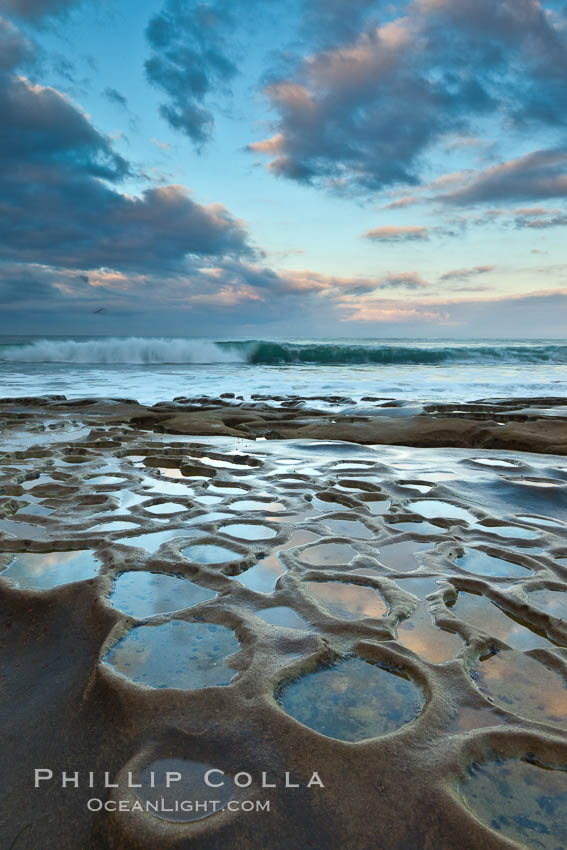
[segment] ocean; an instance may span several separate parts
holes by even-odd
[[[471,401],[482,398],[521,396],[567,396],[567,340],[478,340],[344,339],[226,340],[201,338],[0,336],[0,397],[60,394],[70,397],[126,397],[150,404],[180,396],[211,396],[232,392],[248,400],[255,395],[294,395],[304,397],[344,396],[358,406],[366,396],[430,403]]]

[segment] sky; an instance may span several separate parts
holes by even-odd
[[[567,334],[567,4],[562,0],[417,0],[390,3],[376,0],[209,0],[0,0],[0,333],[218,336],[223,338],[322,337],[375,338],[565,338]]]

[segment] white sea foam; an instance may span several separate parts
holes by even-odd
[[[234,363],[246,362],[246,352],[232,347],[222,348],[213,341],[179,339],[130,337],[132,338],[108,338],[82,341],[70,340],[36,340],[28,344],[7,346],[0,350],[0,361],[8,362],[37,363],[116,364],[183,364]]]

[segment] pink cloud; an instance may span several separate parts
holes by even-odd
[[[383,242],[395,242],[421,240],[427,240],[429,237],[429,232],[427,228],[422,226],[383,226],[369,230],[364,234],[364,238],[374,241]]]

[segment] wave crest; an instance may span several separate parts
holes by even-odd
[[[201,364],[225,362],[244,362],[246,358],[245,354],[232,349],[224,350],[214,342],[194,340],[157,338],[112,338],[82,341],[70,340],[39,340],[20,346],[8,346],[0,351],[0,361],[38,363],[117,364]]]
[[[141,365],[239,363],[254,365],[273,365],[298,364],[330,366],[335,365],[391,365],[496,364],[567,364],[567,344],[508,344],[482,345],[475,343],[454,345],[441,343],[424,345],[333,343],[296,343],[254,340],[234,342],[180,339],[131,337],[88,340],[50,340],[44,339],[21,345],[0,346],[0,361],[9,362],[44,363],[111,364],[137,364]]]

